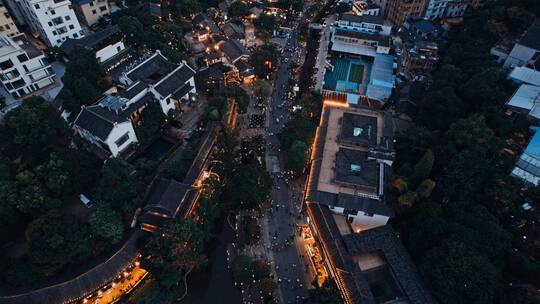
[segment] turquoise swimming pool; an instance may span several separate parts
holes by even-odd
[[[325,80],[324,88],[334,91],[357,93],[365,95],[370,78],[372,63],[365,60],[348,58],[335,56],[331,59],[331,63],[334,68],[332,71],[328,70],[325,75],[324,82]]]

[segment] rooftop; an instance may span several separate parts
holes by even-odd
[[[195,71],[190,67],[186,64],[182,64],[181,66],[177,67],[175,71],[167,76],[161,80],[156,84],[155,89],[161,96],[166,97],[172,94],[181,89],[186,82],[195,75]]]
[[[129,71],[126,76],[133,81],[139,80],[150,84],[154,84],[160,81],[164,77],[173,71],[177,66],[177,65],[171,62],[166,58],[159,52],[155,52],[151,57],[140,63],[134,68]]]
[[[229,39],[219,44],[219,48],[223,51],[226,56],[228,60],[232,62],[237,60],[241,57],[248,54],[248,52],[245,48],[238,40],[234,39]]]
[[[93,105],[91,106],[83,107],[81,111],[74,121],[74,125],[75,125],[90,132],[102,140],[105,141],[116,123],[119,123],[129,121],[123,115],[119,115],[113,111],[110,110],[105,107],[98,105]]]
[[[67,39],[60,47],[64,54],[68,56],[72,54],[77,48],[85,48],[92,49],[104,42],[108,39],[112,37],[116,37],[121,35],[120,28],[116,25],[110,26],[100,31],[91,34],[79,39]]]
[[[384,23],[384,18],[383,16],[363,15],[357,15],[349,13],[341,14],[340,21],[344,21],[358,23],[369,23],[383,25]]]
[[[536,50],[540,50],[540,22],[537,22],[531,26],[525,33],[521,38],[518,43],[522,45]]]

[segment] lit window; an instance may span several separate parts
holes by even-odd
[[[356,164],[351,164],[351,171],[353,174],[357,174],[360,173],[361,169],[361,166]]]
[[[353,130],[353,136],[357,137],[362,135],[363,131],[363,128],[361,128],[355,127]]]

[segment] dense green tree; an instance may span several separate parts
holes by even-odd
[[[336,13],[341,14],[351,11],[352,8],[351,5],[345,2],[341,2],[336,5],[335,10]]]
[[[307,156],[308,148],[306,144],[303,141],[295,140],[287,152],[287,168],[297,173],[301,173],[304,168],[305,168]]]
[[[249,164],[239,166],[232,172],[232,176],[225,188],[227,195],[234,204],[233,208],[240,209],[250,209],[254,208],[268,197],[272,186],[272,180],[268,172],[258,165]]]
[[[179,17],[191,15],[200,12],[201,8],[201,3],[197,0],[174,0],[170,2],[171,12]]]
[[[311,145],[316,127],[313,122],[309,119],[300,115],[296,115],[286,122],[280,134],[279,135],[280,141],[283,147],[291,147],[295,141],[301,141],[307,144],[307,145]]]
[[[342,303],[343,301],[340,296],[336,286],[334,282],[328,281],[331,279],[327,279],[322,286],[318,286],[318,284],[314,284],[315,288],[308,290],[308,297],[304,300],[303,304],[335,304]]]
[[[54,199],[48,195],[43,185],[32,172],[26,171],[22,171],[16,175],[17,195],[15,202],[15,207],[20,211],[24,213],[36,214],[60,207],[61,203],[58,199]]]
[[[37,156],[44,148],[68,137],[69,131],[67,124],[61,117],[52,104],[39,97],[29,97],[20,107],[8,112],[0,122],[0,142],[3,142],[0,146],[0,153],[6,156],[13,157],[17,157],[23,155],[28,155]]]
[[[414,167],[414,170],[411,179],[413,183],[418,184],[425,179],[429,177],[430,174],[433,167],[434,161],[434,155],[433,153],[429,148],[424,155],[420,159],[416,164]]]
[[[430,250],[425,256],[421,264],[421,268],[425,277],[425,281],[429,283],[434,294],[440,303],[480,303],[493,303],[495,288],[499,282],[500,278],[499,272],[487,259],[483,257],[466,245],[458,241],[447,241]]]
[[[258,48],[253,51],[250,57],[251,64],[253,65],[255,73],[259,78],[264,79],[271,74],[276,65],[278,52],[277,47],[273,44],[265,44]]]
[[[249,8],[247,4],[241,0],[237,0],[232,3],[231,4],[228,9],[228,16],[232,18],[237,17],[242,17],[246,16],[250,14]]]
[[[90,233],[87,225],[80,219],[71,215],[63,214],[56,212],[50,212],[33,221],[27,228],[26,236],[28,244],[29,255],[31,263],[39,269],[41,273],[48,276],[52,275],[71,262],[82,261],[90,255],[92,251],[92,246]]]
[[[228,98],[232,98],[237,102],[238,106],[238,112],[240,113],[244,113],[246,112],[249,105],[250,99],[250,97],[244,89],[236,85],[230,85],[225,88],[225,93]]]
[[[277,27],[278,26],[277,19],[274,15],[270,14],[261,14],[258,18],[254,20],[254,25],[259,32],[263,34],[262,35],[266,37],[270,36]]]
[[[250,284],[253,279],[252,259],[248,256],[244,255],[240,255],[235,257],[232,264],[232,271],[235,282],[239,284],[241,283],[246,284]]]
[[[48,189],[57,195],[69,195],[75,193],[76,190],[74,177],[71,173],[69,166],[70,164],[65,161],[58,153],[52,152],[49,156],[48,161],[37,166],[35,169],[37,175]]]
[[[143,110],[140,115],[141,121],[141,125],[136,127],[135,132],[136,130],[137,137],[141,143],[145,144],[149,143],[152,138],[156,135],[159,129],[163,123],[165,118],[160,106],[155,102],[150,102]]]
[[[265,105],[266,103],[266,98],[270,95],[271,91],[271,86],[266,81],[259,79],[252,83],[254,96],[256,97],[257,103],[257,104],[261,105]]]
[[[99,236],[107,240],[112,244],[116,244],[121,240],[124,230],[124,225],[121,216],[115,211],[111,207],[109,203],[97,201],[95,204],[93,211],[88,220],[89,225],[91,230],[94,234]]]

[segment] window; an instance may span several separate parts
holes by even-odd
[[[89,3],[90,6],[94,6],[94,5],[93,1]]]
[[[57,39],[57,43],[61,43],[61,40],[59,39]]]
[[[10,28],[10,26],[6,24],[5,27],[8,31]]]
[[[74,25],[69,25],[69,29],[74,29]]]
[[[27,66],[25,65],[23,65],[23,70],[24,68],[25,72],[29,72],[29,70]]]
[[[36,4],[34,5],[35,9],[40,9],[40,8],[39,4]]]
[[[49,26],[53,26],[53,23],[49,21],[48,24]]]
[[[57,35],[57,32],[56,31],[52,31],[53,36],[54,35]]]
[[[55,13],[55,10],[50,10],[51,15],[55,15],[56,11]]]
[[[70,16],[65,16],[65,20],[67,21],[71,20]]]
[[[92,10],[92,13],[95,14],[97,13],[96,10]]]
[[[100,8],[100,12],[101,10],[102,12],[107,10],[107,7],[105,6],[101,6]]]
[[[21,63],[27,61],[29,59],[27,55],[26,54],[25,52],[24,54],[18,55],[17,58]]]
[[[0,63],[0,69],[4,70],[13,67],[13,62],[9,59],[5,61]]]
[[[353,130],[353,136],[357,137],[362,135],[363,132],[363,128],[355,127]]]
[[[74,33],[73,36],[73,38],[78,38],[78,34],[76,33]]]
[[[116,50],[117,48],[117,52],[120,52],[122,50],[121,46],[117,46]]]
[[[0,25],[0,31],[4,31],[4,27]]]
[[[122,145],[129,139],[129,132],[127,132],[115,141],[116,146],[120,147]]]
[[[354,174],[359,174],[361,171],[361,166],[357,164],[351,164],[350,167],[351,173]]]

